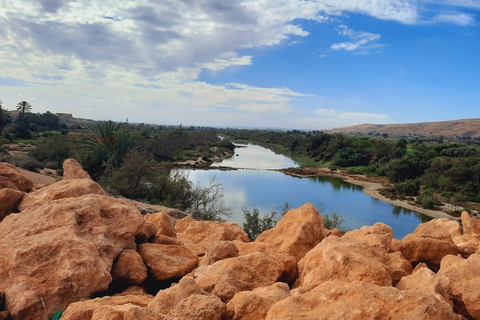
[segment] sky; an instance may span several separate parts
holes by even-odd
[[[319,130],[364,123],[401,123],[448,120],[480,117],[480,0],[85,0],[0,0],[0,96],[5,108],[11,110],[22,99],[31,103],[34,112],[61,112],[84,118],[156,124],[303,129]]]

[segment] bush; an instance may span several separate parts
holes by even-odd
[[[415,196],[419,194],[420,185],[420,181],[419,179],[415,179],[413,180],[406,180],[402,182],[399,182],[395,184],[395,190],[397,194],[409,196]]]
[[[336,228],[340,230],[341,233],[345,233],[345,232],[349,231],[342,226],[345,221],[342,214],[336,213],[332,213],[331,217],[329,214],[324,214],[323,217],[324,227],[329,230],[332,230]]]
[[[249,237],[250,241],[254,241],[261,233],[274,227],[278,221],[278,219],[276,216],[276,212],[272,212],[260,218],[260,213],[258,209],[254,208],[252,212],[248,210],[245,206],[242,206],[242,210],[244,215],[245,221],[243,224],[243,228]]]
[[[18,167],[31,171],[35,172],[39,172],[39,170],[44,168],[41,162],[40,162],[36,159],[30,156],[26,155],[25,156],[11,157],[8,158],[8,162]]]
[[[418,196],[417,199],[416,203],[421,204],[423,209],[433,209],[437,206],[441,205],[441,202],[440,202],[434,197],[432,192],[428,191],[425,191],[425,192]]]
[[[55,170],[59,168],[60,166],[59,162],[55,161],[49,161],[45,164],[45,168],[51,169],[55,169]]]

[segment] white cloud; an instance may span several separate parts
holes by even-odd
[[[441,13],[443,14],[439,14],[433,18],[431,22],[434,23],[444,23],[453,24],[465,27],[475,25],[475,18],[472,14],[462,13]]]
[[[361,50],[362,51],[366,51],[370,49],[370,45],[380,40],[381,36],[377,34],[367,32],[355,31],[349,28],[345,25],[339,25],[337,29],[340,35],[348,36],[352,41],[346,42],[336,43],[330,46],[330,50],[335,51],[340,51],[342,50],[350,52]]]
[[[383,114],[363,112],[343,112],[333,109],[327,109],[317,109],[315,114],[319,115],[322,120],[327,120],[332,123],[337,123],[337,126],[352,125],[356,124],[371,123],[376,123],[380,122],[385,123],[391,122],[390,116],[387,114]]]

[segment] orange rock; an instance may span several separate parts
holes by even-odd
[[[457,256],[446,256],[442,261],[438,276],[445,276],[449,278],[452,292],[451,295],[455,310],[467,318],[480,319],[480,295],[478,289],[480,285],[480,254],[473,254],[467,259]]]
[[[157,234],[152,241],[153,243],[167,245],[184,246],[182,242],[179,240],[175,238],[170,237],[163,235],[159,235]]]
[[[0,162],[0,188],[12,188],[20,191],[27,192],[34,188],[33,182],[28,178],[21,174],[19,170],[14,166],[8,163]]]
[[[329,236],[341,237],[343,236],[339,229],[335,228],[330,232]]]
[[[123,320],[164,320],[164,316],[162,315],[157,314],[151,310],[147,308],[133,307],[126,311],[124,315]]]
[[[178,220],[174,227],[177,233],[183,233],[188,227],[191,222],[197,222],[199,221],[189,216],[187,216],[183,218],[179,220]]]
[[[289,253],[299,261],[304,255],[326,237],[322,217],[312,204],[308,203],[297,209],[293,209],[286,213],[274,228],[263,232],[254,242],[264,242],[269,243],[277,247],[281,251]]]
[[[217,262],[206,269],[196,280],[201,288],[216,295],[222,299],[222,301],[227,302],[238,292],[271,285],[279,280],[283,271],[283,265],[266,254],[257,252],[246,255],[222,260]]]
[[[419,291],[401,291],[392,287],[378,286],[370,283],[355,281],[350,283],[341,281],[327,281],[318,286],[311,291],[285,299],[272,306],[268,312],[266,320],[301,319],[331,319],[354,320],[377,319],[404,319],[427,320],[446,320],[463,319],[454,313],[450,305],[432,296]]]
[[[276,283],[272,285],[273,286],[257,288],[252,291],[245,291],[237,293],[233,298],[233,299],[228,302],[227,307],[229,314],[229,318],[233,320],[254,320],[265,319],[268,311],[274,304],[290,296],[290,290],[287,284],[283,283]]]
[[[447,255],[454,255],[458,254],[458,249],[451,237],[449,229],[445,227],[443,220],[435,219],[429,222],[421,224],[415,229],[414,233],[405,236],[402,240],[402,255],[414,265],[415,265],[421,262],[426,263],[432,270],[437,271],[443,257]]]
[[[424,264],[419,264],[415,269],[411,275],[403,277],[398,283],[396,287],[400,290],[416,290],[427,294],[435,297],[446,302],[452,306],[453,306],[451,299],[451,290],[450,279],[445,276],[441,276],[436,274],[432,271]]]
[[[183,242],[185,246],[194,252],[198,255],[204,255],[206,252],[206,247],[212,243],[224,240],[227,241],[238,240],[248,242],[248,237],[244,231],[240,232],[240,228],[237,224],[223,222],[203,221],[191,221],[183,233],[177,233],[177,238]]]
[[[25,194],[25,192],[19,191],[12,188],[4,188],[0,190],[0,222],[8,215],[16,211],[19,203]]]
[[[153,238],[157,232],[158,228],[155,223],[154,223],[150,221],[145,221],[143,225],[142,229],[136,237],[136,240],[140,243],[148,242],[149,240]]]
[[[61,319],[64,320],[91,320],[95,312],[99,309],[96,318],[97,320],[105,318],[100,318],[101,315],[105,316],[109,314],[113,316],[118,316],[119,313],[123,315],[128,310],[136,306],[142,308],[146,308],[148,304],[153,298],[153,296],[147,295],[127,295],[123,296],[109,296],[88,300],[81,301],[70,304],[63,313]],[[104,309],[105,305],[106,306],[111,308]],[[107,319],[117,319],[113,317]],[[124,319],[122,315],[122,317],[118,319]],[[43,319],[40,317],[36,319]]]
[[[413,270],[412,266],[409,261],[406,260],[400,252],[394,252],[392,253],[388,253],[388,266],[389,268],[393,286],[395,286],[402,278],[411,274]]]
[[[397,239],[392,239],[391,243],[390,244],[387,249],[388,254],[389,253],[398,252],[400,251],[401,253],[402,245],[402,241]]]
[[[104,305],[106,306],[100,306],[94,310],[92,315],[91,320],[123,320],[124,318],[125,313],[136,306],[129,304],[126,305],[112,306]]]
[[[182,300],[169,312],[165,318],[165,320],[193,320],[191,319],[200,320],[227,320],[227,306],[219,298],[211,295],[202,295],[194,294]]]
[[[302,260],[298,263],[299,269],[299,276],[294,287],[300,287],[303,292],[309,291],[324,282],[330,280],[341,280],[349,282],[354,280],[363,281],[383,286],[392,286],[392,279],[390,274],[389,261],[386,251],[370,245],[364,241],[352,238],[346,238],[345,236],[341,238],[335,237],[330,237],[324,240],[312,250],[308,252]]]
[[[90,175],[85,171],[83,169],[81,165],[74,159],[70,158],[70,159],[65,160],[63,164],[63,180],[80,179],[86,178],[91,179]]]
[[[117,295],[142,295],[146,294],[146,293],[143,287],[137,285],[133,285],[124,290],[120,293],[116,294]]]
[[[147,270],[144,264],[141,256],[134,250],[126,250],[121,252],[113,266],[112,273],[113,279],[120,283],[127,284],[140,284],[146,280],[147,276]]]
[[[176,232],[173,226],[173,221],[171,217],[165,212],[159,212],[152,214],[148,214],[144,217],[145,221],[149,221],[154,223],[157,227],[157,230],[156,235],[164,235],[169,237],[176,238]]]
[[[39,190],[28,193],[23,198],[18,207],[20,211],[34,208],[38,208],[47,204],[51,201],[61,199],[79,197],[85,195],[107,195],[105,191],[95,182],[88,178],[84,178],[82,179],[64,180],[57,182]]]
[[[187,277],[183,277],[178,284],[174,285],[168,289],[159,291],[153,300],[149,303],[148,308],[153,311],[157,314],[163,315],[167,315],[178,303],[184,299],[192,295],[210,295],[207,292],[200,288],[200,287],[193,278]]]
[[[471,255],[477,252],[480,247],[480,237],[476,235],[472,234],[465,234],[463,235],[452,239],[456,245],[459,253],[462,257],[467,258]]]
[[[9,319],[9,315],[7,311],[0,311],[0,320],[7,320]]]
[[[157,280],[164,280],[174,278],[181,277],[190,272],[197,266],[198,258],[195,254],[188,249],[182,246],[155,244],[146,243],[139,246],[138,251],[152,276]]]
[[[41,296],[46,306],[48,317],[58,310],[64,310],[69,303],[89,297],[93,294],[107,289],[112,279],[110,273],[114,260],[123,249],[135,246],[134,236],[140,229],[144,220],[136,208],[114,198],[97,195],[87,195],[79,197],[52,201],[41,207],[26,210],[5,218],[0,225],[0,292],[5,291],[6,307],[13,319],[40,319],[45,316]]]
[[[365,226],[360,229],[354,230],[348,232],[343,236],[346,238],[353,238],[365,241],[367,243],[372,246],[386,251],[388,247],[391,243],[393,238],[393,233],[392,229],[388,226],[382,223],[376,223],[372,226]]]
[[[218,261],[229,258],[233,257],[237,257],[239,251],[235,244],[231,241],[220,241],[211,244],[206,247],[206,253],[205,257],[207,260],[207,264],[212,264]]]
[[[464,211],[463,211],[461,215],[461,219],[465,235],[471,235],[480,236],[480,220],[478,219],[472,218],[468,212]]]
[[[247,243],[239,241],[233,241],[239,250],[239,256],[246,255],[255,252],[260,252],[265,254],[269,256],[283,265],[282,277],[278,280],[280,281],[288,283],[294,282],[298,275],[298,268],[296,259],[291,255],[285,252],[281,252],[273,245],[268,243],[260,242],[253,242]]]

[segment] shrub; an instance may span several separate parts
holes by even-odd
[[[49,161],[45,164],[45,168],[52,169],[58,169],[60,167],[59,162],[55,161]]]
[[[253,211],[249,211],[245,206],[242,206],[242,210],[244,215],[245,221],[243,224],[243,228],[246,233],[251,241],[253,241],[263,232],[274,227],[278,221],[276,212],[272,212],[260,218],[260,213],[258,209],[254,208]]]
[[[30,171],[37,172],[41,169],[43,169],[43,166],[41,162],[40,162],[36,159],[27,155],[24,156],[10,157],[6,160],[12,164],[16,166]]]
[[[403,195],[410,196],[414,196],[418,195],[420,187],[420,181],[419,179],[416,179],[412,180],[406,180],[402,182],[399,182],[395,184],[395,190],[398,194]]]

